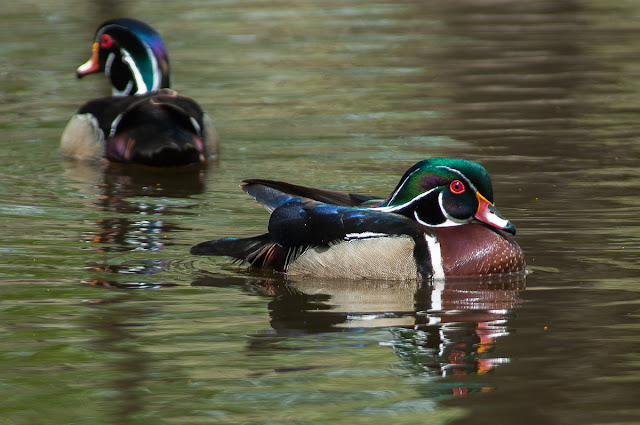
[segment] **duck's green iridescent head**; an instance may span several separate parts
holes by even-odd
[[[170,74],[167,50],[159,34],[147,24],[135,19],[123,18],[105,21],[96,32],[92,56],[90,60],[78,68],[77,73],[78,78],[94,73],[103,72],[110,78],[114,95],[121,95],[142,94],[164,88],[170,88]]]
[[[390,196],[376,208],[385,211],[399,213],[413,218],[421,224],[429,226],[453,226],[468,223],[475,219],[502,230],[515,233],[515,227],[500,215],[493,204],[493,192],[490,176],[480,164],[462,159],[434,158],[421,161],[407,170]]]

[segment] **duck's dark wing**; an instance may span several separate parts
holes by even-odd
[[[344,240],[406,235],[416,239],[421,239],[424,229],[415,222],[401,215],[363,208],[331,205],[311,200],[293,199],[281,205],[272,212],[268,226],[269,234],[276,243],[285,246],[321,246]]]
[[[129,162],[157,166],[183,165],[205,161],[208,156],[206,140],[207,136],[203,113],[199,105],[192,99],[180,96],[170,90],[162,90],[139,96],[109,97],[92,100],[81,107],[77,114],[90,114],[95,116],[107,142],[104,154],[107,159],[118,162]]]
[[[403,216],[364,208],[337,206],[306,199],[286,197],[280,192],[273,190],[265,200],[269,208],[273,208],[268,227],[269,233],[253,238],[239,239],[227,238],[214,241],[204,242],[193,247],[190,253],[198,255],[221,255],[233,257],[259,267],[285,271],[289,263],[293,261],[309,247],[328,246],[332,244],[355,239],[380,238],[392,236],[409,236],[414,240],[416,261],[424,275],[429,275],[431,264],[427,244],[424,238],[424,229],[415,222]]]
[[[378,199],[376,197],[312,188],[279,181],[263,179],[247,179],[243,181],[242,188],[259,202],[270,210],[275,209],[283,201],[287,199],[304,198],[317,201],[328,204],[342,206],[358,206],[370,201]]]

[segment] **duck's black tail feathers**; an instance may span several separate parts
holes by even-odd
[[[222,256],[226,256],[231,257],[239,261],[248,263],[255,267],[271,269],[278,271],[285,271],[288,259],[290,249],[281,246],[275,243],[268,233],[254,237],[248,238],[226,238],[199,243],[190,249],[191,255]]]

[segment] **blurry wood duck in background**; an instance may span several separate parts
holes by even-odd
[[[456,276],[478,276],[509,273],[522,273],[525,269],[524,255],[517,243],[505,232],[515,234],[515,227],[499,214],[493,203],[492,181],[485,169],[477,163],[460,159],[435,158],[418,162],[407,171],[389,197],[383,200],[360,195],[310,188],[277,181],[256,179],[243,180],[242,188],[271,212],[267,234],[249,238],[227,238],[201,243],[191,248],[191,254],[229,256],[255,267],[270,269],[294,275],[309,275],[325,278],[382,279],[437,279]]]
[[[134,19],[123,18],[105,21],[97,30],[91,59],[76,70],[78,78],[103,71],[112,82],[113,96],[92,100],[83,105],[67,124],[61,139],[61,152],[66,156],[78,159],[97,159],[104,158],[110,161],[125,163],[136,163],[154,166],[176,166],[205,162],[210,156],[218,153],[217,135],[210,120],[194,100],[180,96],[170,88],[171,78],[167,51],[158,33],[145,23]]]

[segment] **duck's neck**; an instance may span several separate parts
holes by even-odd
[[[107,60],[106,69],[106,74],[110,78],[112,85],[112,92],[114,96],[140,95],[164,88],[170,88],[170,77],[167,66],[165,70],[161,71],[154,56],[150,54],[147,61],[146,59],[143,64],[140,60],[135,61],[128,51],[122,49],[120,55],[110,55]]]

